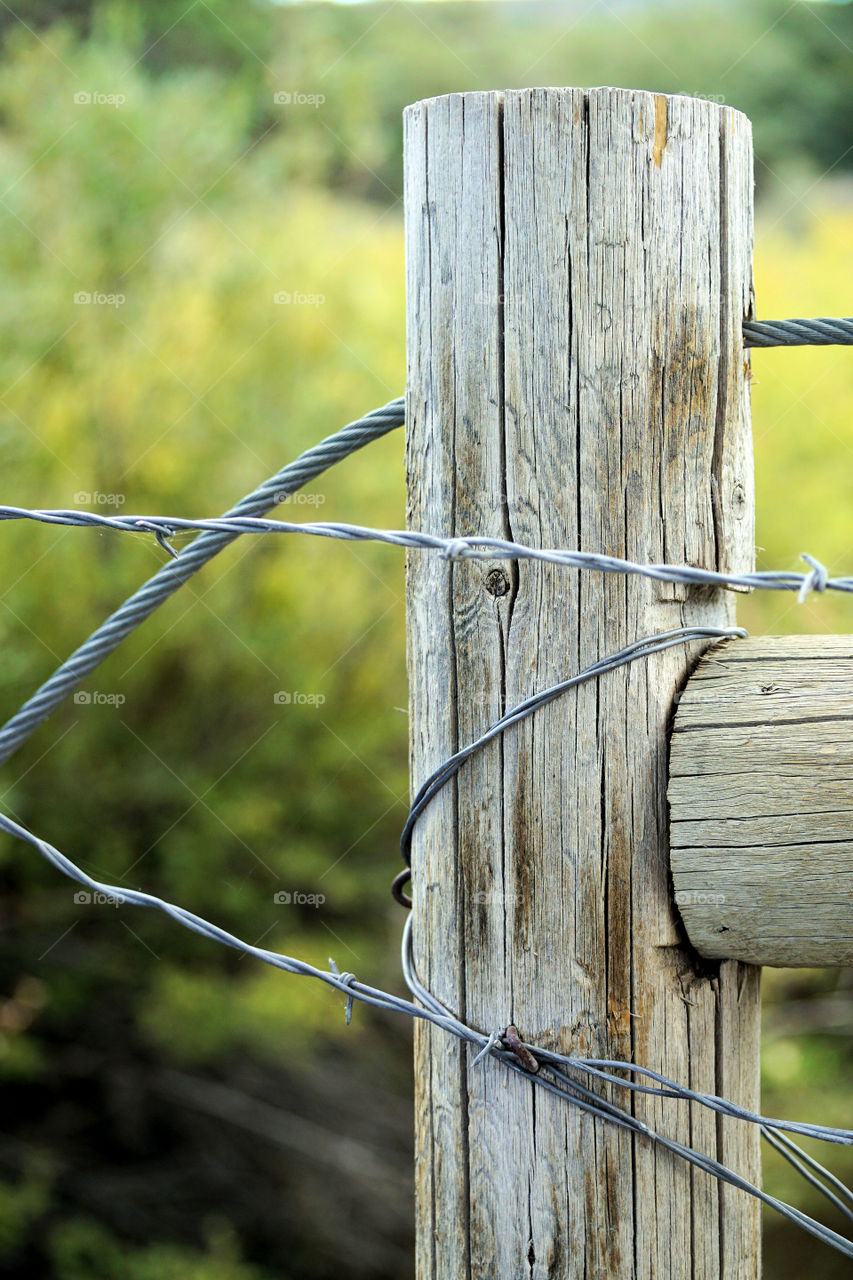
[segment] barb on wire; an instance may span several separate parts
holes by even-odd
[[[853,1258],[853,1243],[790,1205],[770,1195],[708,1155],[657,1132],[626,1109],[608,1101],[577,1079],[578,1073],[625,1090],[696,1103],[724,1115],[753,1124],[782,1144],[794,1164],[813,1182],[819,1170],[853,1202],[853,1195],[783,1134],[793,1133],[837,1143],[853,1144],[853,1131],[762,1117],[723,1098],[692,1091],[659,1074],[629,1062],[571,1057],[525,1043],[512,1026],[499,1033],[484,1033],[467,1026],[422,985],[415,969],[411,917],[407,917],[402,940],[402,971],[414,1001],[365,985],[349,973],[341,974],[332,960],[329,970],[321,970],[301,960],[243,942],[229,932],[191,912],[154,895],[97,881],[53,846],[7,816],[0,814],[0,828],[29,844],[66,876],[120,903],[158,909],[178,923],[212,941],[240,951],[291,974],[316,978],[340,991],[347,999],[347,1023],[355,1001],[423,1019],[479,1049],[473,1065],[492,1055],[510,1069],[580,1110],[646,1138],[713,1176],[750,1194],[840,1252]],[[737,634],[737,629],[686,628],[641,640],[579,674],[586,680],[605,673],[626,662],[691,639]],[[497,733],[578,682],[577,676],[522,703],[492,728]],[[655,1083],[626,1080],[613,1072],[624,1072]],[[833,1203],[842,1197],[823,1187]],[[443,771],[441,785],[453,774]]]
[[[131,533],[163,531],[169,537],[180,531],[219,533],[231,539],[244,534],[291,534],[358,542],[374,542],[412,550],[434,552],[452,562],[463,560],[514,560],[553,564],[578,570],[635,575],[671,583],[700,586],[791,591],[806,595],[811,591],[853,593],[853,576],[830,577],[825,567],[807,552],[800,557],[810,565],[810,572],[760,570],[746,573],[724,573],[689,565],[640,563],[600,553],[558,548],[537,548],[484,534],[452,538],[416,530],[388,530],[339,522],[316,522],[296,523],[270,519],[229,516],[201,519],[174,517],[123,515],[111,516],[87,512],[27,509],[0,505],[0,520],[32,520],[41,523],[83,527],[101,527]],[[199,544],[197,540],[177,557],[181,566],[187,553]]]
[[[7,759],[72,689],[138,625],[208,560],[243,533],[296,533],[357,541],[374,541],[441,554],[451,562],[463,559],[526,560],[606,573],[636,574],[662,581],[699,585],[797,591],[802,602],[811,590],[853,592],[853,578],[831,578],[822,563],[807,555],[808,573],[764,572],[730,575],[683,565],[645,565],[596,553],[539,549],[481,535],[447,538],[415,531],[378,530],[349,524],[322,523],[301,525],[263,519],[263,513],[329,466],[403,422],[403,401],[398,400],[344,428],[277,473],[222,517],[202,520],[141,516],[104,516],[94,513],[0,507],[0,519],[27,519],[49,524],[104,527],[154,535],[173,559],[99,627],[0,731],[0,763]],[[52,845],[0,813],[0,829],[29,843],[66,876],[121,903],[158,909],[192,931],[290,973],[318,979],[345,995],[347,1024],[356,1001],[423,1019],[479,1049],[473,1064],[492,1058],[585,1112],[639,1134],[715,1177],[752,1195],[841,1252],[853,1258],[853,1243],[767,1193],[705,1154],[654,1131],[627,1110],[606,1100],[578,1079],[578,1073],[628,1091],[696,1103],[729,1117],[758,1125],[762,1133],[801,1173],[849,1216],[853,1194],[784,1134],[793,1133],[853,1145],[853,1131],[764,1118],[715,1095],[699,1094],[638,1065],[617,1060],[579,1059],[525,1044],[514,1027],[488,1034],[468,1027],[421,985],[413,961],[411,915],[403,932],[403,973],[415,1002],[363,984],[350,973],[341,974],[333,960],[327,972],[289,956],[245,943],[229,932],[183,908],[143,891],[98,883]],[[682,628],[638,641],[511,709],[479,739],[444,762],[419,789],[404,829],[400,847],[407,864],[414,824],[429,802],[473,754],[505,730],[575,685],[676,644],[745,634],[737,628]],[[775,345],[782,341],[847,341],[838,330],[852,321],[755,323],[746,345]],[[183,530],[201,535],[178,554],[169,541]],[[407,903],[402,887],[409,875],[408,865],[395,882],[395,896]],[[810,338],[802,326],[836,326]]]
[[[610,557],[578,552],[538,550],[499,540],[481,537],[443,539],[410,531],[384,531],[343,524],[291,524],[259,517],[317,475],[371,441],[404,423],[404,397],[400,397],[358,419],[307,451],[255,489],[222,517],[202,520],[140,516],[108,516],[80,511],[27,509],[10,506],[0,507],[0,519],[27,519],[49,524],[107,528],[138,533],[153,532],[172,559],[118,608],[54,673],[0,730],[0,764],[4,763],[80,683],[139,625],[196,572],[237,537],[246,533],[299,533],[356,540],[374,540],[407,547],[439,550],[449,558],[491,558],[531,559],[606,572],[638,573],[662,580],[692,585],[735,586],[806,592],[816,585],[814,575],[770,573],[726,576],[686,566],[644,566]],[[823,579],[820,589],[853,592],[853,578]],[[177,554],[169,541],[179,531],[201,534]],[[794,324],[849,325],[853,321],[773,322],[777,327]],[[749,322],[757,335],[760,322]]]
[[[769,1121],[724,1099],[711,1095],[701,1095],[627,1062],[597,1062],[593,1059],[580,1059],[543,1050],[535,1045],[521,1042],[521,1046],[539,1065],[535,1074],[525,1069],[518,1055],[519,1043],[516,1038],[504,1036],[503,1042],[494,1043],[494,1037],[480,1033],[476,1041],[486,1056],[494,1056],[511,1070],[584,1111],[641,1135],[722,1181],[746,1192],[846,1256],[853,1257],[853,1242],[783,1201],[770,1195],[724,1165],[703,1153],[658,1133],[627,1110],[607,1101],[582,1084],[570,1073],[574,1070],[591,1074],[614,1086],[686,1101],[693,1101],[734,1118],[754,1124],[778,1137],[781,1130],[801,1132],[803,1127],[794,1122]],[[404,930],[402,949],[402,963],[405,980],[411,992],[427,1011],[437,1017],[444,1015],[446,1028],[461,1039],[470,1039],[470,1030],[419,981],[413,958],[412,916],[408,916]],[[656,1089],[626,1081],[599,1067],[650,1075],[662,1082],[663,1087]],[[848,1144],[853,1143],[853,1131],[836,1130],[830,1138],[828,1129],[819,1135],[827,1140]],[[787,1145],[800,1156],[805,1155],[795,1143],[786,1138]],[[818,1136],[814,1129],[808,1136]]]
[[[204,532],[131,595],[52,675],[0,730],[0,764],[4,763],[50,714],[128,635],[206,563],[226,547],[243,531],[232,525],[210,521]],[[248,495],[226,514],[226,519],[238,520],[263,514],[315,477],[370,442],[403,424],[404,403],[401,397],[351,423],[303,453]],[[187,528],[187,522],[147,520],[149,532],[159,526],[168,538],[179,528]],[[48,523],[75,523],[68,519]],[[63,512],[66,517],[84,513]],[[99,523],[90,518],[83,523]]]
[[[463,1023],[420,983],[414,963],[411,916],[407,917],[402,939],[402,963],[405,980],[415,1001],[361,983],[350,974],[318,969],[304,961],[242,941],[233,934],[183,908],[151,894],[95,880],[53,846],[7,816],[0,813],[0,828],[28,843],[66,876],[121,903],[158,909],[188,929],[291,974],[315,978],[340,991],[349,1003],[355,1001],[425,1020],[501,1061],[506,1067],[585,1112],[636,1133],[729,1184],[747,1192],[846,1256],[853,1257],[853,1243],[790,1205],[762,1191],[719,1162],[701,1152],[658,1133],[627,1110],[611,1103],[580,1082],[572,1072],[590,1075],[616,1087],[699,1104],[730,1117],[758,1125],[778,1138],[781,1131],[848,1145],[853,1144],[853,1131],[779,1120],[758,1115],[727,1100],[691,1091],[671,1080],[628,1062],[576,1058],[546,1050],[515,1037],[477,1031]],[[615,1070],[652,1077],[660,1087],[641,1086],[612,1074]],[[800,1158],[805,1155],[789,1138],[786,1145]],[[521,1064],[529,1059],[536,1064],[535,1072]]]

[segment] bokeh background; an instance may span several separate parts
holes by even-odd
[[[603,83],[714,97],[751,115],[757,152],[756,292],[760,316],[847,315],[853,302],[853,5],[765,0],[735,3],[262,3],[258,0],[161,0],[144,3],[3,0],[0,9],[0,456],[5,503],[207,516],[222,511],[307,445],[404,389],[401,109],[416,98],[462,89]],[[359,1007],[347,1031],[340,998],[210,945],[154,914],[74,901],[74,888],[18,842],[0,842],[0,1273],[63,1280],[267,1280],[412,1275],[411,1026]],[[408,795],[402,555],[392,548],[243,538],[155,615],[84,686],[92,700],[65,705],[2,771],[0,805],[101,878],[175,899],[246,937],[398,989],[399,912],[387,895]],[[760,566],[791,567],[809,549],[837,572],[853,573],[853,352],[830,348],[753,354]],[[6,523],[0,538],[0,715],[9,716],[63,657],[164,559],[155,540]],[[767,972],[762,1095],[767,1113],[850,1125],[850,972]],[[401,432],[313,484],[293,515],[399,527],[405,518]],[[841,599],[746,598],[740,618],[754,633],[853,631],[852,605]],[[766,1221],[766,1275],[842,1276],[844,1260],[776,1219]],[[822,1204],[772,1153],[765,1155],[766,1186],[815,1214]],[[839,1175],[853,1176],[849,1150],[818,1152]],[[323,904],[275,902],[279,892],[324,896]],[[275,702],[279,691],[312,695],[312,701]]]

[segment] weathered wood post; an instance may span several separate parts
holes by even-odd
[[[405,124],[408,321],[408,518],[411,526],[451,536],[481,531],[527,543],[741,571],[753,567],[753,498],[747,374],[740,324],[751,308],[752,162],[749,122],[737,112],[705,101],[605,88],[468,93],[423,101],[407,109]],[[750,1107],[758,1105],[759,969],[735,962],[704,963],[690,948],[674,907],[667,866],[667,731],[677,693],[700,651],[696,644],[632,664],[551,704],[472,760],[425,814],[413,838],[414,951],[422,978],[442,1000],[482,1030],[516,1024],[523,1038],[565,1051],[631,1060]],[[469,1050],[427,1025],[416,1032],[417,1269],[420,1280],[598,1277],[756,1277],[760,1263],[757,1203],[620,1130],[583,1116],[489,1059],[472,1071]],[[639,637],[685,624],[730,624],[734,606],[723,593],[545,566],[454,562],[412,552],[407,571],[412,776],[414,784],[518,701]],[[636,1114],[758,1180],[757,1132],[675,1102],[634,1098]]]

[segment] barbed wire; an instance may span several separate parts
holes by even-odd
[[[340,459],[403,423],[403,402],[400,398],[344,428],[282,469],[222,517],[204,520],[147,516],[105,516],[88,512],[0,507],[0,518],[154,534],[173,558],[89,637],[0,731],[0,764],[9,756],[92,669],[201,566],[243,533],[297,533],[355,541],[373,541],[442,554],[448,561],[490,559],[528,560],[605,573],[637,574],[662,581],[727,588],[739,587],[797,591],[801,601],[811,590],[853,592],[853,578],[831,578],[822,563],[805,554],[809,573],[764,572],[727,574],[684,565],[647,565],[595,553],[539,549],[481,535],[450,538],[414,531],[381,530],[339,523],[293,524],[259,517]],[[656,1132],[632,1113],[599,1096],[570,1073],[579,1071],[616,1088],[697,1103],[724,1115],[758,1125],[761,1133],[817,1188],[850,1217],[845,1200],[853,1204],[853,1193],[784,1134],[789,1133],[852,1145],[853,1131],[764,1118],[715,1095],[698,1094],[636,1063],[565,1056],[521,1041],[512,1027],[486,1033],[467,1026],[421,984],[414,965],[411,915],[404,926],[402,960],[404,978],[417,1003],[359,982],[352,973],[340,973],[332,960],[328,972],[292,957],[251,945],[198,915],[154,895],[96,881],[52,845],[1,813],[0,828],[30,844],[66,876],[121,903],[155,908],[196,933],[293,974],[316,978],[346,995],[348,1021],[354,1001],[424,1019],[477,1048],[474,1066],[489,1055],[585,1112],[643,1136],[721,1180],[752,1195],[839,1251],[853,1258],[853,1243],[786,1203],[771,1196],[709,1156]],[[677,644],[746,634],[737,628],[681,628],[639,640],[513,708],[476,741],[443,763],[418,790],[401,839],[401,852],[408,863],[412,829],[423,809],[472,754],[508,728],[575,685]],[[182,531],[200,535],[177,555],[168,541]],[[655,1082],[653,1086],[613,1075],[614,1070]]]
[[[243,533],[299,532],[417,545],[404,540],[413,534],[361,529],[356,526],[293,525],[256,519],[333,465],[371,441],[404,424],[405,398],[401,396],[374,410],[330,436],[273,475],[218,519],[197,521],[156,517],[110,517],[92,513],[2,508],[2,519],[31,519],[54,524],[100,526],[137,532],[152,532],[172,559],[126,600],[53,674],[0,730],[0,764],[4,763],[98,664],[199,569]],[[853,591],[852,579],[831,579],[815,560],[811,575],[747,575],[722,580],[697,569],[681,566],[682,577],[664,577],[665,566],[630,566],[628,562],[600,556],[596,565],[581,552],[567,552],[561,563],[617,572],[642,572],[662,580],[800,591],[801,601],[809,590]],[[744,321],[744,345],[846,344],[853,341],[853,318],[818,318],[813,320]],[[445,548],[449,557],[479,555],[473,539],[454,539],[455,548]],[[168,540],[181,530],[201,535],[176,555]],[[478,539],[480,551],[489,543],[496,558],[503,554],[498,540]],[[526,549],[523,558],[546,559],[557,554]],[[426,546],[427,534],[421,534],[420,546]]]
[[[136,591],[71,655],[0,730],[0,764],[4,763],[51,713],[120,643],[194,574],[233,541],[239,532],[227,526],[202,533]],[[404,403],[402,396],[366,414],[306,451],[252,491],[226,513],[227,518],[238,519],[262,514],[340,461],[403,423]]]
[[[241,533],[261,530],[202,521],[195,528],[203,534],[177,555],[168,543],[170,522],[166,521],[166,529],[152,525],[151,530],[173,559],[122,604],[87,641],[74,652],[0,730],[0,764],[4,763],[79,683],[141,623],[195,573]],[[303,454],[242,499],[224,518],[252,517],[271,509],[314,477],[369,442],[404,424],[405,397],[400,397],[354,421]],[[820,318],[743,322],[744,346],[851,344],[853,340],[853,318]],[[26,518],[26,513],[11,514],[15,509],[9,508],[9,518]],[[193,528],[190,522],[181,522],[180,528]],[[45,518],[46,512],[30,518]],[[64,523],[57,518],[46,523]],[[55,515],[82,515],[66,512]]]
[[[472,1067],[491,1054],[506,1066],[586,1113],[639,1134],[722,1181],[748,1193],[838,1251],[853,1258],[853,1243],[789,1204],[770,1195],[708,1155],[659,1133],[633,1114],[581,1084],[572,1072],[581,1072],[608,1085],[637,1093],[697,1103],[718,1113],[753,1124],[836,1207],[846,1208],[836,1189],[853,1204],[853,1197],[844,1184],[784,1135],[788,1133],[853,1146],[853,1130],[762,1117],[718,1096],[697,1093],[654,1071],[623,1060],[564,1055],[509,1037],[507,1031],[487,1033],[469,1027],[425,988],[418,978],[413,957],[411,917],[407,919],[402,942],[402,965],[405,982],[420,1005],[358,981],[352,973],[341,973],[331,959],[328,973],[294,957],[249,944],[194,913],[149,893],[97,881],[53,846],[7,816],[0,813],[0,828],[34,846],[50,863],[68,877],[115,902],[159,909],[173,920],[207,939],[240,951],[291,974],[316,978],[345,994],[347,1023],[354,1001],[425,1019],[478,1049]],[[581,682],[600,677],[628,663],[676,645],[704,639],[732,638],[746,634],[740,628],[679,628],[639,640],[513,708],[473,744],[459,752],[431,775],[418,792],[404,834],[404,842],[425,805],[470,757],[500,733]],[[620,1078],[614,1071],[656,1082],[651,1085]]]
[[[792,1134],[853,1146],[853,1130],[764,1117],[716,1095],[698,1093],[650,1069],[620,1059],[599,1059],[560,1054],[520,1040],[513,1028],[487,1033],[470,1027],[425,988],[418,977],[413,954],[412,916],[408,917],[403,931],[401,961],[405,982],[418,1003],[360,982],[353,973],[341,973],[332,959],[327,972],[294,957],[253,945],[190,911],[149,893],[97,881],[59,850],[4,814],[0,814],[0,828],[33,846],[52,865],[73,880],[115,902],[157,909],[191,931],[291,974],[319,980],[345,994],[347,1023],[354,1001],[425,1020],[477,1048],[472,1068],[491,1055],[506,1067],[586,1113],[640,1135],[726,1183],[749,1194],[839,1252],[853,1258],[853,1242],[793,1206],[769,1194],[709,1155],[661,1134],[629,1111],[587,1088],[571,1073],[579,1072],[608,1085],[635,1093],[696,1103],[719,1114],[757,1125],[761,1134],[778,1147],[794,1165],[832,1203],[848,1211],[834,1187],[853,1204],[853,1196],[843,1184],[785,1135]],[[477,749],[497,733],[582,680],[594,679],[623,664],[680,642],[715,636],[744,634],[738,629],[686,628],[641,640],[513,709],[472,747]],[[612,1073],[619,1071],[641,1079],[626,1080]]]
[[[99,527],[139,534],[159,533],[168,538],[181,531],[218,531],[232,538],[245,534],[278,534],[303,535],[347,541],[380,543],[409,549],[439,552],[446,560],[476,560],[499,559],[548,563],[578,569],[643,576],[660,581],[696,586],[796,591],[804,596],[810,592],[835,591],[853,594],[853,577],[830,577],[827,568],[806,552],[800,557],[810,565],[809,573],[790,571],[757,571],[745,573],[727,573],[686,565],[641,563],[599,553],[567,549],[542,549],[486,535],[442,536],[415,530],[389,530],[338,522],[295,522],[230,516],[204,519],[138,515],[112,516],[61,509],[51,510],[29,509],[0,505],[0,520],[27,520],[64,526]]]
[[[776,1197],[771,1196],[728,1167],[701,1152],[662,1135],[629,1112],[580,1084],[570,1071],[577,1070],[610,1085],[636,1093],[697,1103],[722,1115],[758,1125],[760,1133],[772,1135],[795,1159],[811,1167],[809,1181],[834,1204],[838,1198],[818,1180],[818,1172],[853,1201],[853,1195],[838,1179],[783,1134],[792,1123],[797,1124],[796,1133],[848,1145],[853,1141],[853,1131],[835,1130],[832,1137],[828,1128],[806,1135],[796,1122],[769,1122],[724,1098],[692,1091],[651,1070],[622,1060],[589,1059],[562,1054],[520,1041],[513,1026],[503,1031],[481,1036],[477,1042],[483,1045],[472,1066],[488,1054],[497,1057],[504,1065],[591,1114],[638,1133],[726,1183],[748,1193],[846,1256],[853,1257],[853,1242]],[[406,984],[419,1001],[434,1014],[444,1014],[449,1023],[446,1028],[463,1039],[469,1029],[421,984],[414,964],[412,917],[407,918],[402,945],[402,965]],[[616,1070],[656,1081],[656,1085],[646,1085],[611,1074]],[[549,1074],[542,1076],[543,1066]]]

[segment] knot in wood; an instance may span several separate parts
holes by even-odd
[[[501,568],[494,568],[489,571],[485,577],[485,587],[487,592],[494,597],[502,597],[509,593],[510,589],[510,581],[506,573]]]

